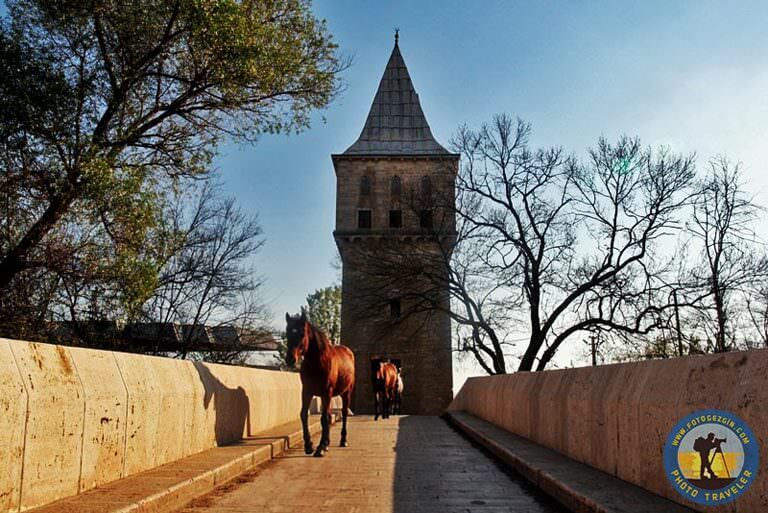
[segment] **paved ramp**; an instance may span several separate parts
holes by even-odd
[[[201,499],[184,509],[184,513],[323,512],[444,513],[457,512],[553,513],[566,511],[521,479],[508,473],[491,458],[474,446],[438,417],[422,416],[393,417],[385,421],[374,422],[371,416],[350,418],[349,434],[351,447],[337,448],[340,424],[333,426],[331,435],[334,446],[325,458],[306,457],[300,448],[289,451],[286,455]]]

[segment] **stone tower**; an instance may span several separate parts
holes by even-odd
[[[411,414],[435,414],[443,412],[452,398],[452,368],[450,306],[446,287],[432,283],[419,288],[435,296],[441,308],[428,311],[415,307],[414,293],[423,275],[413,272],[414,263],[439,261],[450,249],[455,239],[455,220],[453,216],[454,186],[460,156],[448,151],[435,140],[427,123],[399,48],[397,38],[360,137],[344,153],[332,155],[337,181],[335,240],[343,261],[341,341],[355,352],[357,381],[353,411],[370,414],[373,410],[370,358],[385,356],[401,360],[405,388],[401,411]],[[404,277],[398,260],[408,260],[411,276]]]

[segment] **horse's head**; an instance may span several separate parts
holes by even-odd
[[[309,324],[304,311],[300,315],[292,316],[286,313],[286,329],[287,351],[286,360],[289,366],[293,367],[302,355],[307,352],[309,344],[308,328]]]

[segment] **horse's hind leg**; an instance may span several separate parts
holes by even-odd
[[[347,423],[348,413],[350,405],[351,394],[351,390],[349,390],[342,395],[342,427],[341,434],[340,447],[348,447],[347,436]]]
[[[308,411],[313,397],[312,393],[302,389],[302,405],[300,415],[302,424],[304,445],[305,454],[312,454],[313,450],[313,445],[308,425]]]

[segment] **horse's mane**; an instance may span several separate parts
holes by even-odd
[[[332,345],[327,335],[321,330],[308,321],[306,321],[306,336],[308,337],[310,345],[314,343],[317,348],[321,353],[327,350]]]

